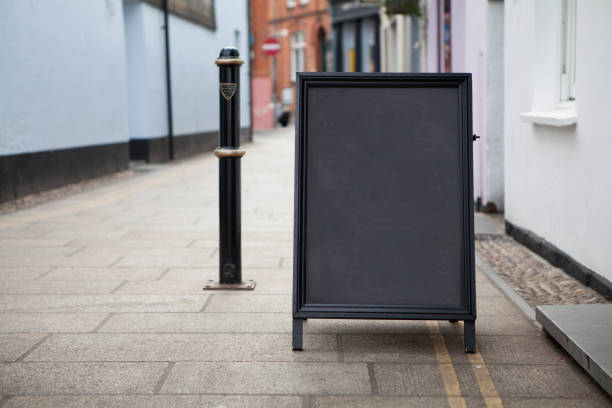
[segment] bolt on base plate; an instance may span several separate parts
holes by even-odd
[[[254,290],[257,283],[253,280],[249,280],[245,282],[235,283],[220,283],[213,280],[209,280],[204,286],[203,290]]]

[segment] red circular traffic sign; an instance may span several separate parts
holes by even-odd
[[[280,51],[281,47],[280,42],[274,37],[269,37],[263,42],[262,47],[262,49],[265,54],[272,56],[276,54]]]

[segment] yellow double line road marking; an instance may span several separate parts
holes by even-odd
[[[500,408],[504,406],[501,399],[490,376],[489,372],[480,353],[476,352],[468,355],[475,376],[482,396],[483,396],[487,408]]]
[[[438,321],[427,321],[428,328],[442,377],[442,379],[447,397],[447,400],[451,408],[467,408],[465,401],[462,395],[460,387],[453,364],[442,334],[439,328]]]
[[[427,321],[428,328],[440,370],[447,397],[448,404],[452,408],[467,408],[465,401],[463,397],[454,367],[443,336],[440,330],[438,321]],[[502,408],[503,406],[501,398],[497,392],[488,370],[480,353],[468,353],[468,358],[471,364],[477,382],[487,408]]]

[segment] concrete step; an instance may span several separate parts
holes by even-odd
[[[536,311],[536,319],[543,327],[608,393],[612,396],[612,304],[593,304],[591,305],[557,305],[537,306]]]

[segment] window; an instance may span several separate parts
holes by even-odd
[[[344,23],[342,26],[342,32],[343,70],[346,72],[356,72],[356,62],[356,23]]]
[[[305,50],[306,46],[304,32],[300,31],[295,31],[291,38],[291,71],[292,81],[296,82],[295,81],[296,77],[296,72],[301,72],[305,71]]]
[[[563,0],[562,6],[561,33],[561,45],[560,49],[561,53],[560,85],[560,101],[570,101],[575,99],[574,90],[575,86],[576,72],[576,0]]]
[[[307,5],[309,2],[309,0],[299,0],[299,4],[302,5]]]
[[[362,49],[361,54],[361,68],[362,72],[376,72],[376,61],[377,57],[376,52],[376,20],[368,19],[363,21],[361,29],[361,45]]]
[[[294,8],[296,5],[296,0],[286,0],[286,7],[289,8]]]

